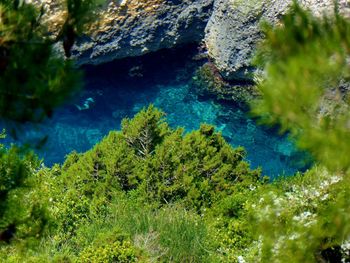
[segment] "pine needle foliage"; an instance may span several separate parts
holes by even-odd
[[[0,119],[22,123],[27,122],[39,122],[52,115],[53,109],[60,105],[74,94],[80,87],[80,80],[81,74],[75,70],[71,62],[55,55],[53,51],[53,45],[62,40],[66,55],[69,56],[72,47],[77,37],[93,18],[95,2],[91,0],[68,0],[62,3],[66,6],[66,13],[65,22],[57,38],[52,38],[47,26],[42,18],[45,12],[43,7],[40,11],[33,4],[28,4],[24,1],[18,1],[0,0]]]
[[[239,190],[238,185],[243,188],[260,180],[260,170],[251,170],[248,163],[244,161],[245,151],[240,148],[234,149],[225,141],[220,133],[216,133],[214,127],[203,124],[199,130],[183,135],[183,129],[171,129],[163,119],[163,113],[152,106],[139,112],[132,120],[126,119],[123,122],[122,132],[112,132],[91,150],[82,155],[74,153],[68,156],[66,161],[62,168],[57,170],[57,188],[59,192],[55,194],[63,207],[59,209],[62,216],[62,223],[67,226],[66,233],[74,232],[75,225],[82,219],[90,217],[85,211],[93,211],[89,208],[99,202],[100,206],[95,206],[100,214],[115,190],[129,191],[136,190],[150,203],[156,203],[161,206],[171,203],[180,202],[186,207],[200,212],[222,198]],[[145,130],[149,130],[149,140],[153,150],[144,155],[139,143],[129,143],[139,141],[135,138],[143,138]],[[68,219],[70,214],[74,215],[73,219]],[[68,214],[61,213],[64,209]],[[127,124],[133,124],[132,128]]]
[[[168,126],[164,117],[164,113],[154,107],[143,108],[133,119],[124,119],[121,131],[113,131],[92,149],[82,154],[74,152],[68,156],[64,164],[32,171],[32,177],[36,178],[38,188],[42,194],[42,206],[48,214],[48,234],[41,239],[41,245],[28,249],[24,235],[0,247],[0,256],[10,254],[10,262],[44,262],[53,257],[59,262],[132,262],[136,260],[140,262],[210,262],[219,256],[215,249],[225,243],[218,241],[224,235],[229,243],[231,235],[240,235],[234,245],[239,243],[242,249],[251,240],[251,229],[245,227],[243,220],[238,227],[225,231],[232,214],[237,221],[245,216],[244,204],[251,194],[250,188],[261,184],[260,170],[251,170],[248,163],[244,161],[245,152],[242,148],[233,149],[212,126],[203,124],[199,130],[185,133],[182,128],[174,129]],[[222,224],[217,224],[211,233],[208,221],[213,222],[222,214]],[[150,147],[142,147],[140,142],[144,143]],[[139,149],[148,149],[147,154]],[[215,233],[220,230],[220,234]]]
[[[350,35],[350,21],[340,15],[336,7],[332,16],[316,17],[295,2],[291,9],[282,19],[280,25],[273,27],[268,25],[264,26],[266,38],[262,43],[257,56],[257,62],[264,70],[265,74],[259,85],[263,98],[254,104],[253,113],[259,115],[263,123],[280,125],[282,131],[288,131],[299,147],[310,152],[318,164],[304,175],[299,175],[291,180],[282,180],[260,190],[260,201],[251,205],[258,232],[256,243],[258,248],[255,256],[262,262],[333,262],[348,262],[350,229],[349,221],[350,207],[348,195],[350,188],[349,178],[350,174],[350,130],[349,91],[348,84],[350,73],[349,69]]]
[[[315,156],[316,160],[326,165],[330,168],[346,171],[350,168],[350,160],[349,156],[350,148],[349,137],[350,133],[349,126],[350,117],[349,106],[349,95],[343,84],[350,76],[348,61],[350,50],[350,22],[336,11],[332,17],[326,16],[319,18],[313,16],[295,3],[291,10],[281,21],[281,25],[275,28],[265,25],[266,40],[262,44],[257,57],[257,63],[265,69],[266,77],[259,86],[264,98],[256,103],[253,112],[261,116],[263,122],[271,124],[280,124],[282,131],[288,131],[296,138],[299,147],[309,151]]]
[[[40,179],[34,175],[39,165],[37,157],[32,153],[22,150],[16,146],[12,146],[8,149],[0,145],[0,230],[0,247],[5,243],[9,243],[16,239],[35,238],[41,237],[47,226],[49,217],[47,211],[44,193],[39,190],[42,186]]]
[[[37,123],[50,116],[55,108],[69,99],[80,86],[80,80],[81,74],[75,70],[71,61],[65,59],[54,54],[53,45],[62,39],[64,46],[68,36],[71,42],[70,49],[78,35],[82,33],[85,26],[91,21],[95,2],[91,0],[68,0],[61,3],[67,8],[65,24],[72,28],[68,31],[63,30],[57,39],[52,38],[47,26],[43,20],[44,8],[39,9],[35,6],[24,1],[0,0],[0,118],[2,126],[5,122],[13,122],[20,124],[31,122]],[[48,224],[49,219],[46,208],[47,203],[45,187],[40,177],[36,177],[36,172],[39,167],[40,163],[35,155],[23,148],[12,146],[7,148],[0,143],[0,245],[2,249],[4,244],[31,238],[36,241],[42,235]],[[0,138],[5,138],[5,132],[0,133]],[[10,133],[16,135],[15,129]],[[73,37],[68,33],[73,33]]]

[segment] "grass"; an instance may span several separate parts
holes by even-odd
[[[179,205],[168,205],[162,208],[157,208],[143,203],[142,201],[124,194],[118,193],[116,198],[110,203],[110,210],[107,216],[94,218],[92,222],[81,227],[77,231],[75,236],[67,240],[58,233],[43,240],[39,249],[32,251],[28,250],[21,253],[10,253],[20,257],[23,262],[45,262],[49,259],[50,262],[75,262],[79,257],[82,251],[93,244],[100,244],[107,240],[118,239],[129,240],[137,252],[138,256],[138,262],[213,262],[210,251],[210,236],[204,221],[199,215],[191,211],[188,211]],[[16,262],[18,258],[14,258],[6,262]]]

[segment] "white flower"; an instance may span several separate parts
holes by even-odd
[[[313,192],[313,193],[315,197],[319,197],[320,196],[320,192],[316,190]]]
[[[321,189],[324,189],[328,187],[329,186],[329,182],[327,181],[323,181],[320,186]]]
[[[344,254],[349,255],[350,251],[350,240],[348,240],[344,242],[341,246],[341,248]]]
[[[330,183],[333,184],[334,184],[340,181],[342,179],[340,177],[336,176],[332,176],[330,179]]]
[[[304,226],[307,227],[308,227],[318,222],[315,221],[317,220],[311,220],[308,222],[304,223]]]
[[[253,191],[256,189],[256,186],[250,185],[249,188],[252,192]]]
[[[273,201],[275,206],[280,206],[283,200],[284,199],[279,198],[275,198],[277,199],[273,199],[275,200]]]
[[[238,259],[238,263],[246,263],[246,262],[242,256],[238,256],[237,261]]]
[[[292,234],[289,238],[289,240],[294,240],[298,238],[299,238],[300,235],[296,233]]]
[[[328,199],[329,195],[327,194],[323,195],[321,198],[321,200],[324,201],[327,199]]]
[[[293,218],[293,220],[298,221],[304,221],[308,219],[312,216],[314,216],[314,214],[310,213],[312,212],[306,211],[300,214],[301,215],[295,216]]]

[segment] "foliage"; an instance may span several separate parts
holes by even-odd
[[[53,178],[57,181],[59,191],[54,194],[62,220],[63,224],[72,227],[81,220],[90,218],[92,209],[88,207],[96,207],[96,214],[100,214],[111,198],[115,190],[129,191],[135,189],[150,202],[156,202],[160,205],[181,201],[187,208],[199,211],[206,207],[210,207],[213,202],[238,190],[236,186],[238,183],[242,187],[258,181],[260,174],[259,170],[251,171],[248,164],[243,161],[245,153],[241,148],[233,149],[219,134],[214,132],[214,127],[207,125],[202,125],[200,130],[183,135],[183,129],[170,129],[162,118],[163,114],[152,106],[139,112],[132,120],[124,119],[121,132],[112,132],[99,144],[83,155],[77,156],[74,152],[67,160],[62,169],[54,168],[55,174]],[[70,232],[69,227],[65,229],[66,233]],[[70,217],[71,212],[74,218]],[[72,162],[73,158],[76,162]]]
[[[60,105],[72,95],[80,85],[80,73],[75,70],[71,62],[55,55],[51,47],[63,37],[63,43],[69,32],[62,31],[58,39],[52,39],[43,18],[44,8],[38,9],[33,5],[23,1],[1,0],[0,5],[0,116],[3,126],[7,122],[23,123],[32,122],[40,122],[46,117],[50,117],[54,108]],[[34,241],[41,237],[49,224],[50,218],[47,208],[49,201],[47,197],[47,185],[37,173],[40,164],[35,155],[29,152],[24,148],[13,146],[6,148],[0,144],[0,233],[1,249],[6,252],[11,247],[3,243],[14,243],[24,241]],[[92,0],[68,0],[63,4],[67,5],[67,23],[72,27],[75,35],[80,34],[83,28],[91,18],[85,19],[87,15],[91,14]],[[8,132],[16,137],[16,126]],[[0,138],[4,137],[2,132]],[[71,39],[74,44],[75,39]]]
[[[276,28],[266,27],[266,39],[261,46],[257,61],[265,67],[266,77],[259,86],[263,95],[264,99],[257,102],[258,106],[253,108],[255,113],[263,116],[263,121],[269,123],[278,123],[284,131],[288,130],[292,136],[297,138],[298,146],[311,152],[317,160],[325,164],[328,168],[346,170],[350,167],[350,162],[348,155],[350,150],[349,137],[349,103],[348,96],[342,88],[342,80],[349,77],[349,68],[347,60],[350,49],[350,22],[337,13],[332,17],[316,18],[295,4],[290,12],[281,21],[282,26]],[[338,158],[329,158],[336,155]]]
[[[47,212],[44,192],[40,191],[42,186],[40,178],[32,176],[37,168],[39,163],[35,155],[31,153],[24,153],[14,145],[8,149],[1,145],[0,146],[0,232],[0,242],[5,242],[9,243],[14,237],[18,238],[31,237],[38,237],[42,234],[49,219]]]
[[[180,205],[169,205],[165,206],[160,209],[155,209],[153,204],[143,202],[142,197],[138,197],[138,193],[132,192],[125,197],[118,197],[112,202],[111,209],[111,214],[105,222],[114,227],[121,229],[133,240],[134,246],[143,252],[140,259],[153,262],[157,261],[172,262],[207,262],[209,255],[208,251],[212,246],[208,242],[211,238],[206,226],[199,215],[185,209]]]
[[[157,145],[161,143],[165,135],[170,131],[168,126],[162,118],[165,114],[155,109],[151,106],[147,109],[142,111],[138,114],[131,120],[127,118],[122,120],[122,132],[125,139],[128,145],[136,151],[136,154],[142,157],[148,157],[154,150]]]
[[[77,37],[82,34],[85,29],[87,25],[91,24],[97,18],[96,9],[103,1],[99,0],[65,0],[65,9],[66,13],[65,17],[65,21],[58,35],[57,40],[63,40],[63,46],[66,56],[69,57],[71,56],[71,49],[75,42]]]
[[[282,131],[289,131],[302,149],[309,150],[315,157],[317,165],[305,173],[288,178],[280,178],[268,184],[261,178],[259,170],[251,170],[245,160],[245,151],[241,148],[232,148],[212,126],[203,123],[197,131],[186,132],[181,128],[170,128],[166,122],[164,113],[152,106],[144,109],[133,118],[123,120],[121,131],[113,131],[87,153],[70,153],[63,165],[56,165],[52,168],[40,167],[36,157],[13,146],[8,149],[0,146],[0,258],[6,258],[7,262],[263,262],[333,262],[348,261],[350,257],[349,164],[349,98],[344,83],[349,76],[347,60],[349,49],[349,22],[336,12],[334,17],[316,18],[295,4],[275,29],[266,25],[266,40],[262,43],[257,60],[265,70],[266,75],[258,86],[264,98],[255,103],[254,113],[260,115],[265,123],[281,125]],[[68,85],[65,93],[60,87],[62,83],[75,85],[70,66],[62,66],[62,61],[51,56],[52,39],[45,36],[45,28],[40,19],[41,15],[30,5],[24,3],[13,5],[12,1],[2,1],[0,5],[0,28],[0,89],[6,81],[18,89],[0,94],[0,112],[7,111],[0,117],[18,121],[39,121],[71,93]],[[91,10],[91,1],[68,0],[66,19],[58,39],[62,39],[68,56],[73,42],[88,20],[79,16]],[[44,56],[37,62],[42,71],[40,76],[35,67],[28,69],[24,66],[33,63],[38,48],[31,41],[43,43]],[[57,104],[42,105],[40,100],[54,95],[57,90]],[[212,73],[203,68],[203,82]],[[18,102],[5,107],[6,97]],[[23,101],[13,97],[13,91],[20,97],[25,94]],[[18,70],[27,76],[22,80]],[[19,34],[25,44],[18,42]],[[18,63],[21,55],[23,64]]]
[[[102,243],[96,245],[92,245],[82,251],[79,258],[78,262],[101,263],[109,263],[118,262],[123,263],[136,262],[136,258],[135,253],[130,242],[126,241],[120,241],[110,241],[106,244]]]
[[[234,194],[230,195],[216,203],[208,212],[206,219],[207,224],[210,228],[210,232],[213,236],[214,242],[217,248],[217,253],[222,262],[236,262],[238,256],[247,254],[246,249],[252,246],[252,244],[255,239],[256,225],[251,221],[249,208],[248,204],[253,203],[257,200],[256,196],[258,191],[265,184],[251,184],[250,187],[242,188]]]
[[[350,22],[336,11],[333,17],[316,18],[295,3],[289,13],[284,16],[279,27],[265,26],[266,40],[262,43],[257,60],[264,69],[266,75],[259,85],[263,99],[255,103],[254,113],[262,116],[262,121],[271,124],[279,124],[283,132],[287,131],[296,139],[298,146],[313,154],[318,165],[303,175],[299,175],[290,180],[282,180],[259,190],[261,198],[258,202],[249,204],[252,216],[255,220],[258,230],[254,245],[247,250],[246,260],[259,258],[261,262],[284,262],[287,257],[289,262],[340,262],[348,257],[349,251],[348,246],[350,233],[349,216],[349,203],[347,195],[349,188],[350,145],[349,140],[349,108],[348,92],[344,87],[344,80],[348,80],[349,70],[347,59],[349,55]]]
[[[46,25],[42,18],[44,14],[44,9],[39,10],[31,4],[27,4],[26,1],[13,1],[1,0],[0,5],[0,116],[2,120],[13,121],[23,123],[28,121],[33,122],[40,122],[46,117],[50,117],[54,108],[58,106],[71,97],[80,86],[80,73],[75,70],[71,62],[55,55],[52,48],[54,43],[62,39],[68,55],[76,38],[82,31],[87,22],[91,21],[93,4],[93,0],[67,0],[65,4],[67,8],[65,23],[58,38],[54,40],[51,38]]]
[[[211,262],[227,255],[215,252],[216,248],[233,246],[228,242],[218,241],[225,235],[226,224],[218,224],[212,227],[222,234],[214,236],[211,230],[212,221],[219,217],[232,224],[231,217],[237,220],[246,216],[243,204],[249,196],[250,188],[260,185],[259,170],[250,170],[249,165],[245,162],[243,149],[233,149],[212,126],[202,125],[199,130],[184,134],[182,129],[172,129],[166,124],[163,113],[151,106],[143,110],[132,119],[124,119],[121,132],[112,132],[91,150],[83,154],[73,153],[69,155],[63,165],[50,168],[43,167],[38,171],[32,171],[45,185],[43,192],[49,201],[48,212],[52,219],[49,235],[44,237],[40,246],[31,251],[21,250],[27,245],[21,239],[3,248],[0,254],[5,254],[12,250],[13,261],[26,258],[27,262],[45,260],[52,258],[62,261],[86,261],[88,257],[104,261],[118,258],[125,260],[180,262]],[[236,238],[241,247],[248,242],[249,232],[242,220],[242,229],[232,228],[227,235],[235,236],[238,230],[240,236]],[[149,149],[146,154],[140,153],[139,149]]]
[[[346,240],[349,235],[349,202],[345,195],[348,182],[345,182],[340,175],[330,174],[326,169],[319,167],[315,167],[303,175],[297,175],[293,178],[279,181],[260,190],[260,199],[256,202],[249,205],[258,226],[261,262],[273,261],[274,262],[283,262],[284,258],[289,258],[289,262],[337,262],[337,257],[340,261],[342,254],[340,250],[341,246]],[[254,257],[259,257],[255,253]]]
[[[259,178],[259,171],[250,171],[247,163],[243,161],[245,153],[242,148],[233,149],[222,137],[222,136],[214,131],[214,127],[207,125],[202,125],[198,131],[194,131],[182,137],[182,130],[178,129],[164,139],[163,143],[157,147],[153,158],[146,160],[143,170],[144,175],[146,179],[144,184],[147,195],[161,203],[166,203],[178,200],[182,200],[187,207],[199,210],[206,207],[210,207],[213,202],[227,195],[232,194],[235,190],[235,185],[243,181],[249,181],[256,182]]]
[[[0,146],[0,257],[8,262],[164,262],[211,262],[217,260],[216,247],[230,245],[214,241],[207,222],[216,216],[208,211],[213,207],[228,221],[233,212],[236,220],[245,214],[242,204],[246,199],[238,193],[259,184],[260,170],[251,170],[245,160],[245,151],[241,148],[233,149],[212,126],[203,124],[198,131],[187,133],[181,128],[173,129],[168,126],[162,112],[152,106],[143,110],[132,119],[123,120],[121,132],[112,132],[91,150],[83,154],[71,153],[64,164],[47,168],[38,161],[34,155],[14,146],[8,149]],[[68,0],[60,2],[64,21],[56,36],[52,36],[44,19],[45,8],[37,9],[26,1],[2,0],[0,4],[0,119],[17,123],[40,122],[51,115],[54,109],[72,96],[80,85],[80,75],[69,60],[55,55],[52,46],[61,40],[66,57],[70,57],[72,47],[77,37],[95,17],[94,0]],[[249,231],[243,228],[238,243],[245,244],[244,237]],[[224,225],[216,225],[215,229],[223,232]],[[231,200],[236,200],[234,205],[227,205]],[[16,136],[16,128],[9,133]],[[235,227],[230,233],[238,232]],[[224,204],[222,200],[229,200]]]
[[[123,255],[131,262],[137,261],[142,262],[212,262],[214,249],[211,245],[211,235],[201,217],[197,214],[186,210],[178,205],[168,206],[156,210],[151,204],[142,202],[139,197],[132,193],[127,194],[115,193],[115,197],[110,203],[108,213],[104,216],[95,217],[87,224],[83,224],[77,227],[75,236],[67,239],[61,229],[57,229],[41,241],[41,246],[31,250],[21,250],[19,244],[12,244],[4,252],[0,251],[1,257],[10,251],[12,262],[47,262],[53,259],[53,262],[86,262],[86,258],[94,258],[94,262],[108,258]]]

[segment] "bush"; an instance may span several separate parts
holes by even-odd
[[[116,191],[128,191],[137,189],[137,191],[144,199],[162,205],[179,201],[185,204],[187,208],[199,211],[205,207],[210,207],[213,202],[238,190],[236,186],[245,187],[259,180],[260,172],[256,170],[250,170],[248,164],[243,160],[246,152],[241,148],[233,149],[213,127],[208,125],[202,125],[199,130],[183,135],[183,129],[174,130],[168,127],[163,118],[164,114],[152,106],[139,112],[132,120],[127,119],[123,120],[122,132],[112,132],[91,150],[81,155],[74,153],[68,157],[62,169],[54,168],[51,173],[51,180],[55,181],[54,191],[56,210],[65,230],[73,233],[73,230],[80,221],[87,220],[95,215],[100,215],[109,202]]]
[[[136,262],[137,256],[136,258],[136,253],[133,247],[129,241],[123,241],[115,240],[117,241],[102,243],[90,246],[82,251],[77,262],[88,263],[125,263]]]
[[[51,234],[42,241],[44,245],[39,248],[39,252],[20,252],[17,247],[13,247],[20,258],[43,260],[50,258],[60,261],[103,262],[131,262],[137,260],[156,260],[176,262],[209,262],[216,257],[214,252],[213,239],[203,217],[216,219],[215,212],[209,213],[211,208],[225,207],[219,212],[220,216],[228,218],[234,214],[240,218],[244,214],[243,203],[247,200],[238,193],[260,183],[260,170],[250,170],[248,163],[244,161],[245,151],[241,148],[233,149],[212,126],[204,124],[196,131],[185,133],[182,128],[172,129],[166,124],[163,113],[152,106],[139,113],[132,119],[124,119],[121,131],[113,131],[89,151],[81,154],[74,152],[67,157],[66,161],[62,166],[56,165],[51,168],[41,168],[38,172],[30,171],[45,184],[43,192],[50,201],[49,212],[54,220]],[[239,232],[242,240],[247,231],[236,228],[229,232],[235,235]],[[221,200],[235,200],[234,205],[223,204]],[[219,225],[217,229],[223,230],[225,226]],[[223,242],[218,246],[231,246]],[[247,241],[237,241],[242,244]]]
[[[46,228],[49,218],[47,210],[47,205],[48,199],[43,188],[43,181],[34,173],[39,165],[39,161],[35,155],[23,149],[13,146],[8,149],[0,145],[0,233],[0,242],[4,242],[8,243],[14,238],[18,238],[39,237]]]
[[[349,191],[350,168],[349,92],[343,83],[349,80],[350,22],[347,18],[341,16],[337,10],[337,1],[333,2],[336,6],[333,16],[316,17],[308,11],[301,9],[296,0],[291,9],[282,19],[280,24],[274,28],[266,25],[265,30],[266,38],[259,49],[257,61],[264,67],[265,77],[259,84],[263,99],[254,103],[254,112],[260,115],[265,123],[278,124],[282,131],[288,131],[301,149],[310,151],[318,165],[302,176],[298,176],[289,181],[271,186],[261,193],[261,201],[250,205],[258,224],[260,237],[258,242],[260,249],[259,257],[262,262],[273,261],[283,263],[287,258],[289,262],[340,262],[342,249],[349,251],[348,247],[350,234],[349,213],[350,204],[347,196]]]

